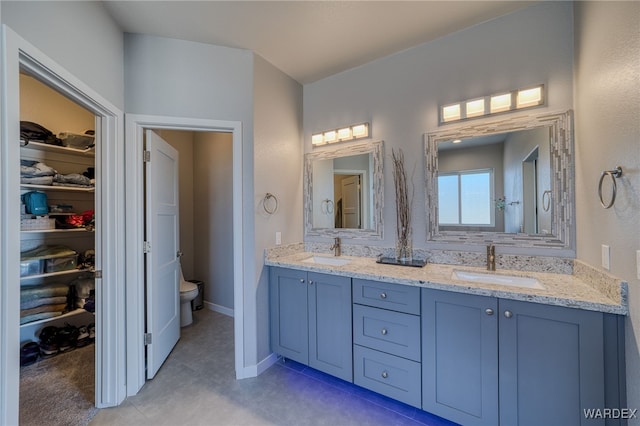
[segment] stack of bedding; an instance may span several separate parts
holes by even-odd
[[[21,184],[28,184],[60,186],[83,187],[94,187],[94,179],[89,178],[90,172],[79,173],[61,174],[51,167],[42,162],[27,160],[21,160]]]
[[[45,284],[47,285],[26,286],[21,288],[20,313],[20,324],[23,324],[43,319],[53,318],[62,315],[66,309],[67,303],[67,295],[70,287],[66,284]]]

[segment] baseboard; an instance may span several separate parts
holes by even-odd
[[[223,306],[212,303],[213,302],[204,301],[203,303],[205,307],[209,310],[231,317],[234,317],[234,310]]]
[[[271,352],[271,354],[255,365],[244,367],[240,369],[236,369],[236,379],[240,380],[242,379],[255,377],[261,374],[278,361],[279,358],[277,354]]]

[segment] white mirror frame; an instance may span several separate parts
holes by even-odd
[[[350,143],[346,145],[305,154],[304,191],[304,210],[305,236],[340,237],[355,239],[383,239],[383,141],[367,141],[362,143]],[[337,158],[370,153],[373,155],[373,169],[371,178],[374,190],[373,199],[374,229],[325,228],[313,228],[313,161]]]
[[[452,125],[424,135],[425,165],[425,202],[427,221],[427,242],[448,245],[485,245],[490,242],[520,249],[556,249],[560,255],[575,255],[575,208],[573,116],[571,109],[564,112],[520,115],[512,117],[503,115],[500,119],[475,120]],[[438,190],[437,186],[438,166],[438,142],[456,139],[461,139],[493,134],[543,127],[549,127],[550,150],[552,170],[551,195],[552,223],[550,235],[533,235],[518,233],[459,231],[439,231],[438,220]]]

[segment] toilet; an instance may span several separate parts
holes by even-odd
[[[181,270],[180,285],[180,326],[183,327],[190,325],[193,321],[191,305],[191,301],[198,295],[198,287],[196,284],[186,281]]]

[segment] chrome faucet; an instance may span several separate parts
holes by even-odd
[[[495,247],[493,244],[489,244],[488,246],[487,244],[487,270],[491,271],[495,271],[496,270],[495,259]]]
[[[339,237],[335,237],[337,238],[334,238],[334,244],[329,248],[332,250],[334,250],[334,256],[340,256],[341,254],[341,240]]]

